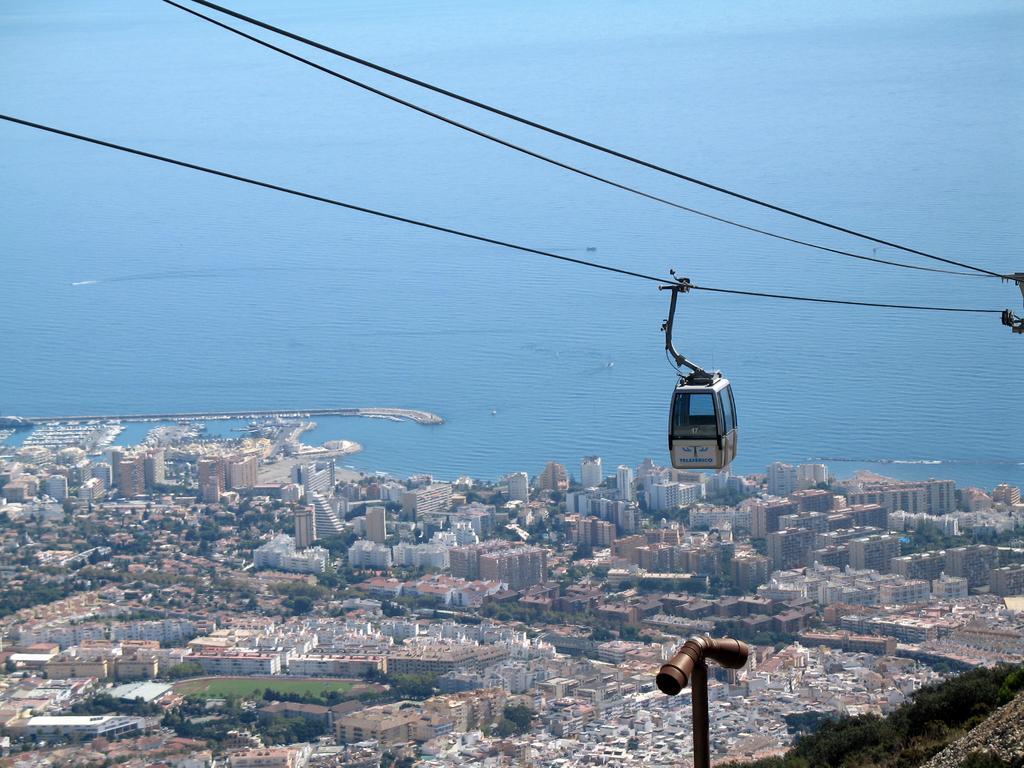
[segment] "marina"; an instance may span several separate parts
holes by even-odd
[[[22,444],[23,448],[39,447],[54,450],[71,447],[77,447],[89,452],[100,450],[110,445],[125,428],[114,420],[93,421],[68,420],[57,422],[45,423],[35,427]]]
[[[445,421],[442,416],[423,410],[402,408],[371,407],[367,408],[331,408],[287,410],[264,410],[135,414],[101,414],[66,416],[41,416],[27,417],[22,421],[37,427],[48,425],[70,425],[74,423],[105,422],[153,422],[164,421],[181,422],[242,419],[258,420],[263,419],[303,419],[321,416],[361,417],[399,421],[410,421],[427,426],[442,425]]]

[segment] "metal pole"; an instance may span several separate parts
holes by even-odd
[[[710,768],[709,727],[709,714],[707,668],[706,664],[702,660],[694,665],[690,681],[692,694],[692,713],[693,735],[694,768]]]

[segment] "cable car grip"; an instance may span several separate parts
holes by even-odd
[[[680,376],[686,384],[712,384],[716,376],[708,372],[676,350],[673,341],[673,330],[678,298],[679,294],[688,293],[692,287],[689,278],[676,276],[675,270],[670,270],[670,274],[676,281],[675,285],[660,285],[658,290],[667,290],[671,291],[670,305],[668,317],[663,323],[661,329],[665,334],[665,348],[677,366],[684,366],[692,372],[686,376],[680,372]]]
[[[1013,333],[1017,333],[1024,334],[1024,316],[1018,316],[1009,309],[1005,309],[1002,314],[1001,319],[1003,325],[1009,327]],[[1019,272],[1003,276],[1003,280],[1014,282],[1021,291],[1022,297],[1024,299],[1024,273]]]

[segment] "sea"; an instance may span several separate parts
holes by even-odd
[[[359,419],[322,419],[305,440],[356,439],[365,451],[345,460],[364,470],[491,478],[561,460],[577,475],[581,456],[600,454],[608,471],[649,457],[666,464],[667,407],[675,378],[660,333],[669,298],[652,283],[418,229],[4,123],[0,127],[0,304],[3,320],[0,413],[24,416],[321,407],[397,406],[427,409],[445,417],[442,427]],[[233,0],[235,8],[387,66],[699,178],[889,240],[999,272],[1024,271],[1024,3],[993,0],[694,2],[316,0]],[[873,302],[1023,311],[1019,290],[997,279],[906,270],[831,255],[745,232],[609,188],[438,123],[212,26],[158,0],[7,0],[0,8],[0,112],[400,215],[653,275],[679,274],[702,286]],[[682,298],[675,337],[680,351],[733,382],[742,430],[736,472],[761,472],[770,461],[825,461],[840,478],[862,468],[899,478],[949,477],[962,486],[1024,485],[1024,338],[1001,326],[998,315],[897,311],[694,292]],[[927,266],[944,266],[779,215],[557,139],[294,43],[274,41],[343,73],[546,154],[692,207],[826,246]]]

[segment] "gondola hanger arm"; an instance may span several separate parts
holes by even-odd
[[[1010,309],[1006,309],[1002,314],[1002,324],[1011,328],[1012,333],[1019,333],[1024,334],[1024,316],[1016,316]],[[1024,301],[1024,271],[1003,276],[1004,280],[1016,283],[1022,294],[1022,301]]]
[[[676,349],[673,340],[674,323],[679,295],[690,291],[691,285],[689,278],[677,276],[674,269],[669,271],[676,283],[668,285],[660,285],[658,290],[667,290],[671,291],[670,305],[668,317],[663,323],[661,329],[665,334],[665,348],[677,367],[686,367],[692,372],[688,375],[679,374],[688,383],[709,383],[713,381],[715,376],[687,358]]]

